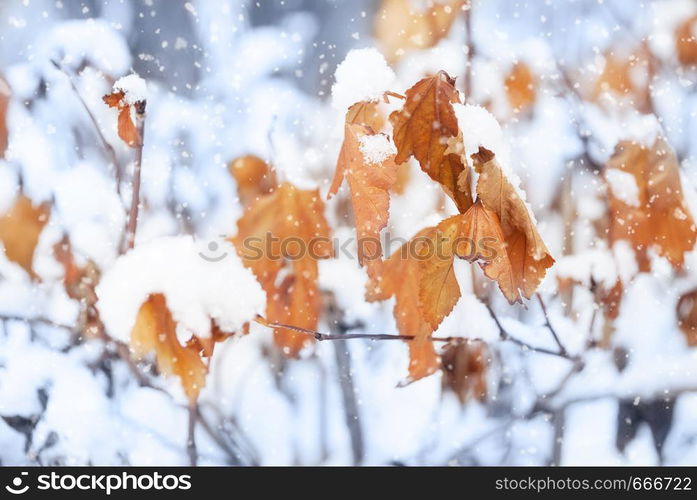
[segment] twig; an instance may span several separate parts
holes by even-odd
[[[472,95],[472,66],[474,54],[474,48],[472,22],[472,0],[468,0],[464,12],[465,28],[466,38],[467,58],[465,66],[464,83],[464,90],[465,100],[471,101]]]
[[[381,340],[395,340],[410,341],[415,339],[416,335],[402,335],[380,334],[358,333],[349,333],[336,335],[323,333],[308,329],[282,323],[270,322],[263,318],[257,317],[255,321],[264,326],[271,328],[283,328],[306,334],[311,335],[318,341],[330,341],[354,339],[364,339],[376,341]],[[577,359],[576,357],[546,348],[535,346],[514,337],[505,330],[489,305],[485,304],[491,316],[494,320],[499,330],[501,340],[512,342],[525,349],[531,351],[565,358],[573,361]],[[477,338],[456,336],[448,336],[446,337],[431,337],[431,341],[435,342],[454,343],[464,343],[481,340]]]
[[[146,101],[140,101],[135,104],[136,116],[136,124],[140,141],[136,149],[132,187],[132,196],[124,243],[122,247],[122,253],[130,249],[134,246],[140,200],[141,170],[144,139],[144,130]]]
[[[536,292],[536,296],[540,304],[544,317],[545,321],[545,325],[549,330],[553,337],[555,342],[559,348],[559,352],[565,357],[570,357],[565,347],[561,342],[559,337],[556,331],[551,324],[549,318],[546,306],[540,294]]]
[[[0,321],[14,321],[23,322],[31,325],[36,324],[41,324],[53,327],[67,330],[74,333],[79,333],[76,327],[69,325],[55,322],[47,318],[43,317],[25,317],[17,315],[0,315]]]
[[[577,358],[568,355],[568,353],[564,352],[556,351],[542,347],[534,346],[512,336],[505,329],[500,322],[498,318],[489,304],[485,302],[485,306],[496,325],[499,330],[499,333],[502,340],[512,342],[526,349],[534,352],[556,356],[574,361]]]
[[[115,178],[117,193],[120,195],[121,184],[123,172],[118,160],[115,150],[112,145],[108,142],[103,134],[95,116],[89,108],[86,102],[80,93],[71,74],[56,60],[51,60],[52,64],[67,77],[72,89],[91,121],[94,127],[96,133],[105,150],[109,156],[114,168]]]
[[[191,466],[197,466],[198,457],[195,438],[195,426],[199,415],[197,402],[191,402],[188,406],[188,419],[187,442],[187,452]]]
[[[555,411],[552,417],[553,429],[552,458],[551,456],[551,465],[560,467],[563,455],[563,442],[566,418],[566,413],[564,408]]]

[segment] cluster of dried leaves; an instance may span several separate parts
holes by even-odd
[[[454,257],[479,263],[487,277],[497,282],[502,292],[510,303],[520,302],[525,298],[530,298],[554,261],[538,233],[526,204],[506,177],[493,152],[481,148],[477,151],[466,151],[453,105],[462,101],[452,78],[443,71],[418,82],[406,92],[402,108],[389,116],[397,153],[376,165],[366,160],[359,146],[363,137],[380,133],[381,121],[376,118],[376,102],[358,102],[347,111],[344,140],[329,196],[336,193],[343,179],[348,178],[360,249],[362,239],[378,244],[380,231],[388,224],[389,193],[397,177],[397,166],[413,157],[429,177],[439,184],[456,205],[459,214],[445,220],[436,226],[424,229],[383,263],[381,251],[371,253],[371,259],[359,256],[370,277],[366,295],[369,300],[384,300],[395,296],[395,317],[401,334],[416,337],[409,342],[410,354],[409,376],[413,381],[435,372],[441,364],[430,337],[460,298],[460,288],[454,273]],[[468,154],[479,176],[476,186],[472,186],[473,172],[468,163]]]

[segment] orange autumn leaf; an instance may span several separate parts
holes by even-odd
[[[479,261],[486,276],[498,283],[501,290],[509,301],[513,302],[518,299],[518,282],[498,216],[477,200],[465,214],[460,214],[446,219],[437,225],[431,234],[430,247],[433,251],[429,258],[422,259],[423,273],[420,285],[420,299],[424,317],[434,330],[452,310],[461,296],[460,289],[454,274],[454,258],[458,257],[473,263]]]
[[[88,259],[84,266],[78,266],[75,260],[70,239],[66,234],[61,239],[53,245],[53,255],[64,271],[63,283],[65,292],[72,299],[79,302],[80,308],[77,323],[80,332],[90,338],[99,338],[103,336],[104,330],[96,305],[98,300],[95,289],[100,279],[100,272],[94,261]]]
[[[487,370],[489,366],[491,356],[487,345],[484,341],[472,340],[474,341],[459,342],[446,345],[441,356],[442,360],[443,374],[442,384],[444,389],[452,390],[462,405],[472,399],[484,401],[487,395]]]
[[[476,189],[478,197],[485,208],[491,211],[498,219],[505,244],[506,256],[510,264],[510,271],[505,259],[493,262],[484,267],[485,273],[490,277],[495,275],[500,288],[510,303],[522,302],[522,297],[531,298],[544,277],[547,270],[554,262],[536,227],[528,208],[516,189],[506,177],[494,154],[481,147],[473,157],[475,169],[479,175]]]
[[[232,241],[244,263],[254,273],[268,296],[266,316],[271,323],[283,323],[312,330],[316,329],[321,307],[320,294],[317,283],[318,273],[318,260],[331,257],[333,253],[329,227],[324,215],[324,205],[317,190],[302,190],[285,181],[273,192],[260,198],[251,204],[237,223],[238,232]],[[304,346],[313,341],[312,337],[289,329],[275,328],[275,341],[289,356],[297,356]],[[284,273],[281,283],[277,284],[280,273]]]
[[[440,40],[448,34],[453,23],[464,5],[464,0],[450,0],[430,2],[422,9],[417,8],[412,0],[383,0],[376,14],[374,25],[375,37],[389,62],[394,62],[402,56],[407,50],[428,48],[433,46]]]
[[[697,346],[697,290],[692,290],[682,294],[677,303],[676,310],[676,314],[679,327],[685,336],[688,345],[692,347]]]
[[[371,301],[385,300],[395,296],[394,315],[400,334],[414,336],[413,340],[408,341],[410,357],[409,370],[409,380],[414,381],[434,373],[440,367],[440,361],[430,337],[434,330],[424,316],[420,298],[420,291],[424,270],[421,260],[422,253],[429,250],[422,244],[433,235],[434,228],[428,228],[423,230],[393,253],[385,263],[383,274],[377,279],[370,279],[367,289],[367,299]]]
[[[55,258],[62,267],[64,271],[64,284],[67,295],[71,298],[79,300],[79,296],[76,290],[80,283],[82,277],[82,273],[75,261],[70,240],[66,233],[62,238],[53,245],[53,253]]]
[[[375,100],[369,100],[367,101],[360,101],[350,106],[346,114],[345,122],[348,124],[361,124],[370,128],[375,133],[382,130],[386,122],[386,120],[379,108],[379,102]]]
[[[441,222],[430,234],[429,254],[421,259],[421,276],[419,286],[419,297],[423,317],[434,331],[446,316],[450,313],[460,297],[460,288],[454,273],[454,258],[460,231],[460,216],[453,216]]]
[[[676,28],[675,35],[675,46],[677,58],[680,64],[684,66],[688,66],[697,65],[697,15],[687,19]]]
[[[459,127],[452,104],[460,102],[459,94],[454,86],[454,80],[445,71],[439,71],[436,75],[422,79],[409,89],[402,109],[393,112],[390,117],[394,132],[394,142],[398,151],[395,160],[398,164],[404,163],[412,154],[417,160],[423,171],[442,186],[445,191],[453,200],[461,213],[467,210],[473,201],[469,189],[469,184],[461,181],[461,177],[467,175],[467,168],[458,155],[447,152],[449,139],[459,136]]]
[[[357,105],[353,105],[347,116],[344,140],[339,155],[334,178],[328,194],[328,199],[336,194],[345,177],[348,181],[356,224],[359,265],[366,266],[369,274],[374,277],[380,273],[382,261],[382,247],[379,239],[381,230],[386,227],[389,215],[389,192],[396,179],[398,167],[392,154],[383,158],[371,158],[363,151],[364,139],[383,140],[388,145],[389,138],[383,134],[375,134],[371,128],[361,123],[352,123],[349,119],[360,119],[357,115],[351,112]]]
[[[119,137],[130,147],[135,148],[142,146],[142,141],[137,127],[132,118],[132,112],[137,112],[135,109],[138,103],[132,106],[126,103],[124,93],[119,90],[110,94],[103,96],[103,100],[109,107],[118,109],[118,115],[117,128]]]
[[[411,168],[409,162],[405,162],[398,166],[395,181],[392,187],[392,191],[397,194],[400,195],[404,194],[411,179]]]
[[[613,155],[608,162],[605,171],[606,180],[614,168],[631,175],[636,183],[637,195],[630,205],[610,189],[608,197],[610,216],[609,238],[611,243],[620,240],[628,240],[635,249],[641,271],[647,271],[651,268],[647,254],[648,248],[654,248],[658,254],[666,258],[674,268],[681,269],[684,262],[684,254],[694,247],[697,234],[697,229],[683,196],[677,157],[665,138],[659,136],[650,148],[632,141],[621,141],[616,147]]]
[[[653,57],[647,44],[643,43],[637,48],[630,51],[609,51],[603,55],[605,60],[602,73],[595,82],[591,98],[602,103],[601,97],[610,96],[613,100],[618,98],[628,100],[635,109],[645,113],[651,111],[651,104],[650,85],[655,72],[652,61]]]
[[[247,206],[256,199],[273,191],[277,183],[275,173],[271,167],[262,159],[254,155],[245,155],[237,158],[229,164],[228,169],[230,173],[236,181],[238,193],[241,203],[245,206]]]
[[[504,85],[509,104],[514,111],[519,112],[527,111],[534,103],[536,98],[535,79],[533,74],[528,65],[521,62],[514,64],[505,79]]]
[[[181,344],[177,337],[177,325],[168,309],[165,297],[161,294],[151,294],[139,309],[136,320],[131,332],[131,347],[135,356],[141,358],[151,352],[155,352],[158,369],[166,375],[175,375],[180,378],[184,390],[190,402],[194,402],[205,384],[205,379],[208,368],[196,349]]]
[[[48,221],[50,213],[50,206],[45,203],[38,206],[33,205],[32,201],[24,195],[19,195],[10,210],[0,217],[0,240],[4,246],[6,257],[11,261],[21,266],[32,278],[36,278],[32,266],[35,249],[41,232]]]

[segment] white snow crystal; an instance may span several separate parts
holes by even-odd
[[[385,134],[376,134],[374,135],[365,135],[361,138],[359,148],[365,161],[371,164],[380,164],[389,157],[396,154],[396,148]]]
[[[359,101],[379,98],[392,84],[395,78],[395,74],[389,66],[380,52],[373,48],[351,50],[343,61],[337,68],[335,74],[335,82],[332,88],[332,103],[335,108],[341,111],[346,111],[350,106]]]
[[[130,105],[140,101],[145,101],[147,98],[147,85],[144,79],[142,79],[138,74],[133,73],[118,79],[114,84],[112,89],[116,92],[123,92],[125,102]]]
[[[639,205],[639,189],[637,185],[635,177],[630,173],[614,168],[606,169],[605,176],[613,195],[618,199],[629,206],[638,207]]]
[[[127,341],[135,321],[138,310],[150,294],[163,293],[173,317],[182,327],[199,337],[209,336],[211,318],[223,331],[237,331],[258,314],[262,314],[265,307],[265,295],[252,273],[243,266],[233,247],[228,242],[209,242],[207,246],[198,244],[189,236],[164,237],[142,244],[119,258],[103,277],[97,289],[98,302],[97,306],[109,334],[115,338]]]

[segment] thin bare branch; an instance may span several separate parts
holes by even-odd
[[[187,452],[191,466],[196,466],[198,461],[198,456],[195,438],[195,426],[199,415],[197,402],[191,402],[188,407],[188,417],[187,440]]]
[[[146,101],[140,101],[135,104],[136,116],[136,124],[140,141],[136,149],[133,178],[132,183],[132,196],[127,225],[123,244],[121,249],[122,253],[133,248],[137,226],[138,215],[140,204],[140,191],[141,179],[142,159],[144,139]]]
[[[545,321],[545,325],[549,330],[553,337],[555,342],[559,348],[560,353],[565,357],[570,357],[568,352],[565,347],[561,342],[559,337],[556,331],[551,324],[548,314],[546,306],[540,294],[536,292],[536,296],[540,304],[544,317]]]
[[[255,321],[260,324],[272,328],[283,328],[310,335],[314,337],[317,341],[329,341],[355,339],[363,339],[376,341],[381,340],[396,340],[409,341],[414,340],[417,336],[411,335],[375,334],[365,333],[327,334],[291,325],[280,323],[270,322],[263,318],[257,317]],[[575,361],[577,357],[541,347],[535,346],[514,337],[505,330],[494,313],[490,306],[486,305],[491,316],[494,320],[499,330],[501,340],[512,342],[525,349],[534,352],[556,356]],[[448,336],[446,337],[431,337],[432,342],[457,343],[465,343],[484,339],[456,336]]]
[[[114,148],[106,139],[102,132],[97,120],[79,91],[71,74],[57,61],[51,60],[52,64],[67,77],[72,89],[88,116],[94,127],[96,133],[110,159],[114,169],[117,192],[120,196],[121,185],[123,173]]]
[[[465,100],[471,102],[472,96],[472,67],[475,49],[473,40],[472,17],[472,1],[468,0],[464,11],[467,57],[465,65],[464,84],[464,90]]]

